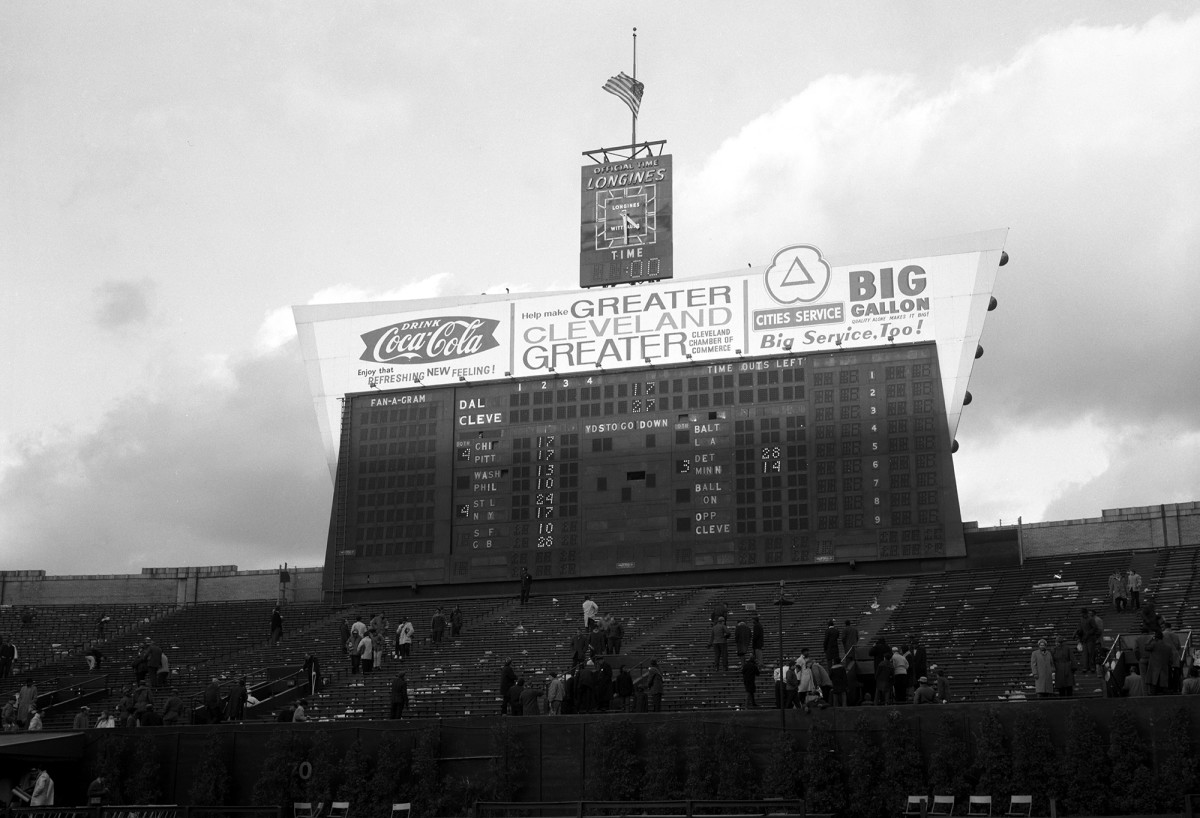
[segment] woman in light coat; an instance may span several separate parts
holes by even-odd
[[[1031,653],[1031,673],[1035,681],[1035,690],[1039,698],[1046,698],[1052,696],[1054,692],[1054,655],[1050,652],[1046,639],[1040,639],[1037,648]]]

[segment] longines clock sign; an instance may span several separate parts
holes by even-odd
[[[671,155],[645,156],[583,167],[581,177],[582,200],[581,227],[580,287],[589,287],[641,281],[668,279],[673,277],[672,247]]]

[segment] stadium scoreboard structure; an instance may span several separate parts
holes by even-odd
[[[720,275],[594,291],[299,307],[294,310],[335,486],[326,561],[327,581],[336,573],[345,591],[391,585],[485,582],[515,578],[524,567],[536,577],[591,577],[896,559],[945,560],[965,555],[951,448],[1006,231],[991,231],[873,254],[827,259],[807,244],[784,248],[767,267]]]

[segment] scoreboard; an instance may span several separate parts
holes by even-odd
[[[344,496],[335,496],[330,546],[347,559],[346,586],[365,573],[380,582],[469,582],[515,578],[525,567],[536,577],[601,576],[904,558],[945,558],[964,554],[962,527],[950,450],[952,440],[934,342],[804,353],[569,373],[346,395],[338,473]]]

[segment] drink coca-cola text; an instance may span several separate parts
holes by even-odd
[[[424,363],[462,358],[498,346],[494,334],[498,321],[467,316],[449,316],[395,324],[366,333],[361,336],[365,346],[361,360],[383,363]]]

